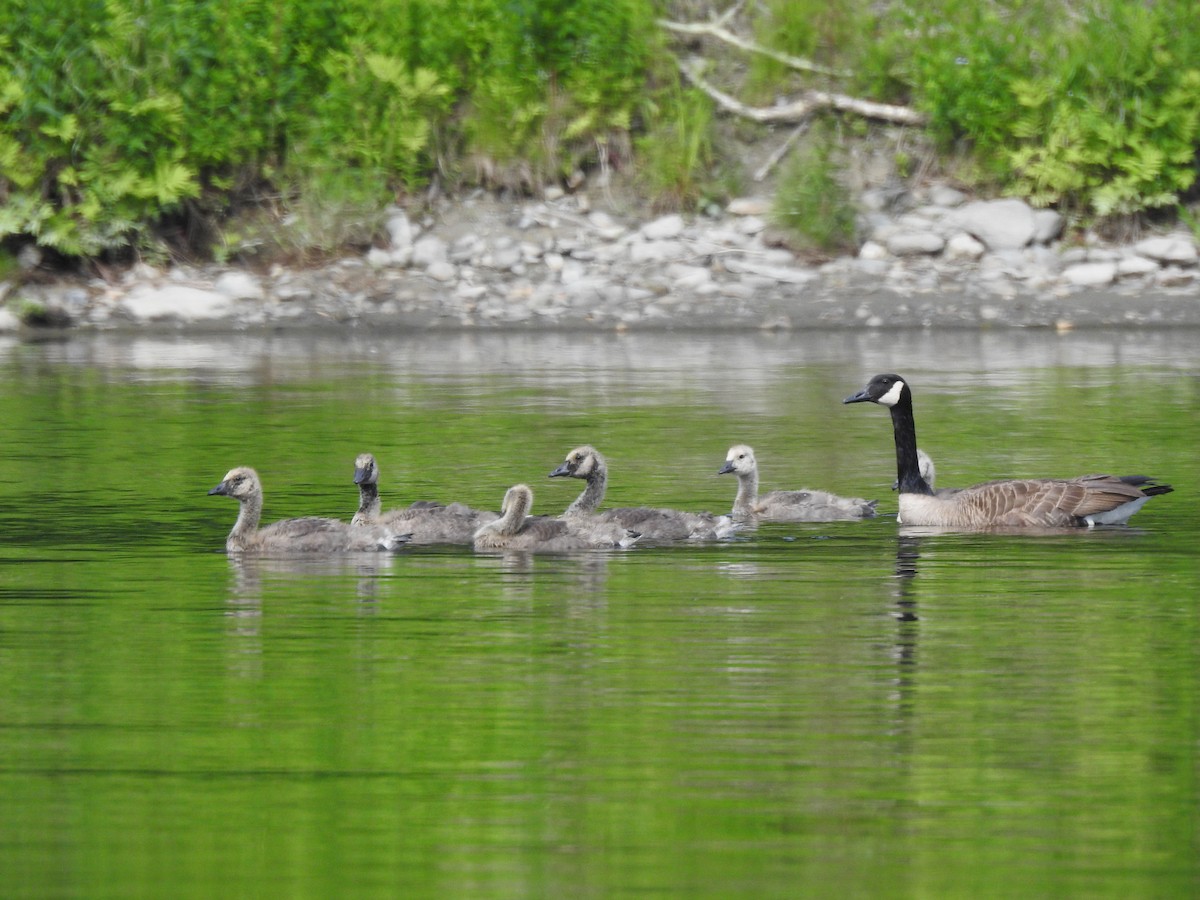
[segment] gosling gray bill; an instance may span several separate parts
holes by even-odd
[[[352,520],[353,525],[379,525],[410,534],[413,544],[472,544],[475,533],[480,526],[497,518],[496,512],[477,510],[458,502],[445,505],[428,501],[417,501],[409,507],[382,512],[378,486],[380,470],[375,457],[369,453],[361,453],[355,460],[354,482],[359,486],[360,505]]]
[[[518,484],[509,488],[505,495],[499,519],[480,526],[474,537],[474,547],[478,550],[511,550],[557,552],[591,549],[611,549],[630,547],[640,536],[614,523],[591,520],[568,520],[544,516],[529,516],[533,500],[533,490],[526,484]]]
[[[858,498],[846,498],[828,492],[808,489],[787,491],[779,490],[758,494],[759,477],[758,466],[753,449],[741,443],[730,448],[724,464],[716,474],[737,474],[738,488],[732,511],[734,517],[769,522],[827,522],[874,517],[877,501]]]
[[[385,527],[369,526],[358,527],[333,518],[307,517],[287,519],[259,528],[263,502],[263,492],[257,472],[248,466],[229,470],[220,484],[208,491],[209,495],[229,496],[239,501],[240,506],[237,520],[226,541],[226,550],[231,553],[252,552],[280,552],[333,553],[395,550],[409,540],[407,535]]]
[[[564,463],[549,473],[549,477],[571,477],[585,480],[587,486],[562,515],[572,521],[595,517],[603,521],[616,523],[628,529],[639,532],[645,541],[717,540],[732,537],[738,526],[730,516],[688,512],[670,509],[649,507],[623,507],[599,511],[598,507],[603,500],[607,482],[607,464],[605,458],[593,447],[586,445],[570,450]]]
[[[975,529],[994,527],[1058,527],[1124,524],[1153,496],[1172,492],[1172,487],[1144,476],[1087,475],[1069,479],[1024,479],[992,481],[951,492],[936,492],[920,473],[911,387],[897,374],[876,375],[864,389],[846,398],[843,403],[872,402],[890,409],[897,460],[897,479],[900,493],[898,521],[907,525]]]

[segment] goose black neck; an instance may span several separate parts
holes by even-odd
[[[893,423],[895,448],[896,452],[898,489],[900,493],[912,493],[930,495],[934,492],[921,476],[917,453],[918,449],[911,394],[906,385],[899,400],[890,410]]]

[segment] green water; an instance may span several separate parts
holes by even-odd
[[[6,441],[0,464],[0,892],[3,897],[1185,897],[1200,894],[1200,522],[1194,496],[1200,477],[1200,334],[1043,334],[532,336],[148,339],[0,345],[0,402]],[[385,508],[418,499],[460,500],[495,509],[510,483],[533,484],[536,512],[561,511],[582,484],[546,477],[573,445],[592,442],[610,457],[610,502],[727,509],[736,485],[714,475],[732,442],[756,447],[765,489],[807,486],[872,497],[894,513],[892,435],[885,410],[839,403],[879,371],[901,371],[915,387],[919,433],[947,486],[1002,476],[1142,472],[1174,482],[1177,492],[1151,501],[1126,528],[1036,536],[899,534],[894,521],[765,527],[728,544],[542,557],[421,548],[395,556],[231,561],[220,551],[237,505],[206,493],[234,464],[257,466],[266,488],[265,518],[354,512],[353,457],[365,449],[378,455]]]

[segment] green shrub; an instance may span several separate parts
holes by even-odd
[[[836,159],[837,147],[831,137],[818,132],[808,143],[793,153],[785,163],[778,179],[771,217],[775,223],[799,236],[810,248],[824,252],[834,252],[853,249],[857,214],[848,190],[840,179]]]
[[[664,97],[662,107],[653,117],[648,132],[636,142],[640,177],[655,208],[696,210],[707,196],[715,158],[712,137],[712,103],[706,95],[694,89],[683,89],[677,85],[674,91]]]

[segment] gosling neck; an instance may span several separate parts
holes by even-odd
[[[738,474],[738,487],[734,505],[734,512],[738,514],[752,514],[758,498],[758,476],[757,467],[748,472]]]
[[[227,539],[227,549],[244,549],[251,541],[258,528],[261,516],[262,506],[262,493],[255,493],[247,497],[239,499],[239,512],[238,517]]]
[[[364,482],[359,485],[360,505],[352,520],[351,524],[356,526],[376,523],[381,511],[381,503],[377,483]]]
[[[594,513],[599,507],[605,495],[606,489],[606,468],[598,462],[586,477],[586,487],[570,506],[565,510],[564,515],[583,514]]]

